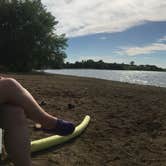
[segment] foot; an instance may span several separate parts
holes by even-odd
[[[43,128],[42,125],[38,124],[35,124],[35,129],[38,130],[42,130],[48,133],[53,133],[61,136],[65,136],[70,134],[73,133],[74,129],[75,131],[75,125],[72,123],[61,119],[57,119],[56,121],[55,128],[51,128],[47,129],[48,128]]]

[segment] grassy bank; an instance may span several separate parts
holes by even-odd
[[[153,166],[166,164],[166,88],[159,88],[148,86],[134,85],[97,79],[73,77],[69,76],[33,74],[34,75],[6,75],[7,77],[12,76],[22,83],[32,94],[38,102],[44,101],[47,103],[43,107],[45,110],[54,115],[64,119],[74,121],[77,125],[87,113],[92,118],[89,126],[85,132],[80,137],[69,142],[62,146],[54,147],[50,149],[33,155],[32,158],[35,166],[54,166],[56,165],[63,166],[126,166],[149,165]],[[33,140],[48,136],[49,135],[41,132],[33,131],[33,122],[29,120],[28,123],[29,123],[31,138]],[[74,108],[69,108],[69,104],[74,105]]]

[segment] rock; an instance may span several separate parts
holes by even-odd
[[[72,109],[76,107],[75,106],[74,104],[70,104],[69,102],[68,107],[68,109]]]
[[[42,106],[47,105],[47,104],[44,100],[42,101],[41,101],[39,105]]]

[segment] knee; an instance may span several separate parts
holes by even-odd
[[[4,86],[11,89],[11,88],[15,88],[18,87],[18,82],[13,78],[4,78],[3,81]]]
[[[21,86],[15,79],[11,78],[3,78],[1,81],[0,87],[1,91],[1,92],[3,95],[4,100],[10,100],[10,98],[14,95],[12,94],[17,94],[21,92]]]

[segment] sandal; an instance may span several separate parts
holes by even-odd
[[[43,131],[49,133],[53,133],[61,136],[65,136],[73,133],[75,129],[75,125],[72,123],[71,122],[60,119],[57,119],[56,126],[56,128],[52,129],[48,129],[42,128],[42,125],[40,124],[35,124],[34,129],[38,131]]]

